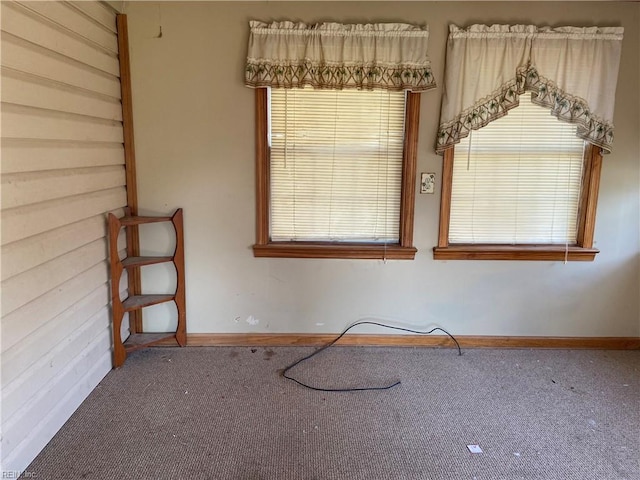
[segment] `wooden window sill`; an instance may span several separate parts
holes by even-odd
[[[434,247],[434,259],[439,260],[522,260],[545,261],[565,261],[565,255],[568,261],[593,261],[599,250],[592,248],[584,248],[576,246],[570,246],[567,253],[564,246],[546,245],[520,245],[516,246],[506,245],[453,245],[446,247]]]
[[[405,247],[397,244],[391,245],[369,244],[341,244],[314,242],[287,242],[279,243],[275,242],[263,245],[257,244],[253,246],[254,257],[297,258],[371,259],[385,260],[413,260],[417,251],[416,247]]]

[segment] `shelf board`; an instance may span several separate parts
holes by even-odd
[[[156,264],[170,262],[174,261],[172,256],[139,256],[137,257],[128,257],[122,260],[122,264],[124,268],[140,267],[140,266]]]
[[[172,216],[125,216],[119,219],[119,221],[123,226],[130,226],[143,224],[164,222],[168,222],[172,221]]]
[[[140,295],[130,296],[122,302],[125,312],[127,312],[149,306],[161,303],[172,301],[176,298],[174,294],[169,295],[165,294],[147,294],[145,295]]]
[[[124,343],[125,351],[129,352],[144,348],[161,342],[168,343],[165,341],[173,338],[175,342],[175,332],[163,332],[161,333],[145,333],[131,334]]]

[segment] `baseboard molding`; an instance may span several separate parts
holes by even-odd
[[[466,348],[534,348],[632,350],[640,349],[640,337],[562,337],[466,336],[455,336],[461,347]],[[205,334],[193,333],[187,335],[187,346],[319,346],[324,345],[335,339],[337,335],[331,334]],[[337,345],[352,346],[396,346],[453,347],[454,343],[449,337],[442,335],[395,335],[349,334],[340,339]],[[174,340],[168,340],[156,345],[160,346],[171,346],[176,345]]]

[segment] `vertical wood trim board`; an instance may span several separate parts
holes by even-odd
[[[118,49],[120,61],[120,74],[124,144],[127,196],[127,203],[131,215],[138,215],[137,185],[133,120],[133,115],[128,34],[127,16],[119,13],[116,18],[118,37]],[[135,257],[140,255],[139,229],[137,225],[133,225],[126,228],[127,242],[127,257]],[[142,292],[140,268],[133,268],[128,271],[128,288],[132,295],[140,295]],[[143,333],[143,310],[137,310],[129,313],[129,321],[131,333]]]
[[[23,471],[111,368],[111,351],[107,259],[106,214],[111,211],[120,216],[135,192],[125,188],[135,177],[129,162],[133,131],[122,128],[130,118],[130,92],[120,85],[119,39],[115,12],[107,4],[97,1],[78,4],[67,2],[1,2],[2,53],[0,74],[2,85],[2,128],[1,248],[2,342],[0,346],[2,375],[2,438],[0,462],[4,471]],[[124,249],[124,235],[118,248]]]

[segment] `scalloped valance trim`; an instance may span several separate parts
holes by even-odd
[[[263,87],[286,88],[297,88],[305,86],[310,86],[320,89],[335,89],[339,90],[347,88],[366,89],[381,89],[395,91],[409,90],[415,92],[425,91],[436,87],[434,76],[430,68],[403,67],[403,66],[392,67],[373,65],[332,66],[307,62],[295,65],[285,65],[262,62],[247,62],[245,73],[245,85],[255,88]]]
[[[593,115],[586,101],[561,90],[554,82],[539,75],[535,67],[524,68],[518,69],[514,79],[504,84],[489,96],[478,101],[475,105],[461,113],[453,121],[440,125],[437,137],[436,153],[441,154],[447,149],[452,147],[470,134],[471,130],[477,130],[505,115],[512,109],[519,105],[519,95],[527,91],[532,91],[532,102],[549,109],[552,115],[562,121],[577,125],[577,136],[603,149],[603,153],[610,153],[614,128],[613,124]]]
[[[496,25],[471,25],[463,29],[450,24],[447,51],[444,93],[441,107],[440,124],[436,140],[436,152],[442,153],[468,135],[471,130],[478,129],[499,118],[518,105],[518,96],[527,91],[533,92],[531,101],[546,108],[559,120],[577,125],[577,136],[603,149],[605,154],[612,150],[615,97],[624,27],[554,27],[530,25]]]

